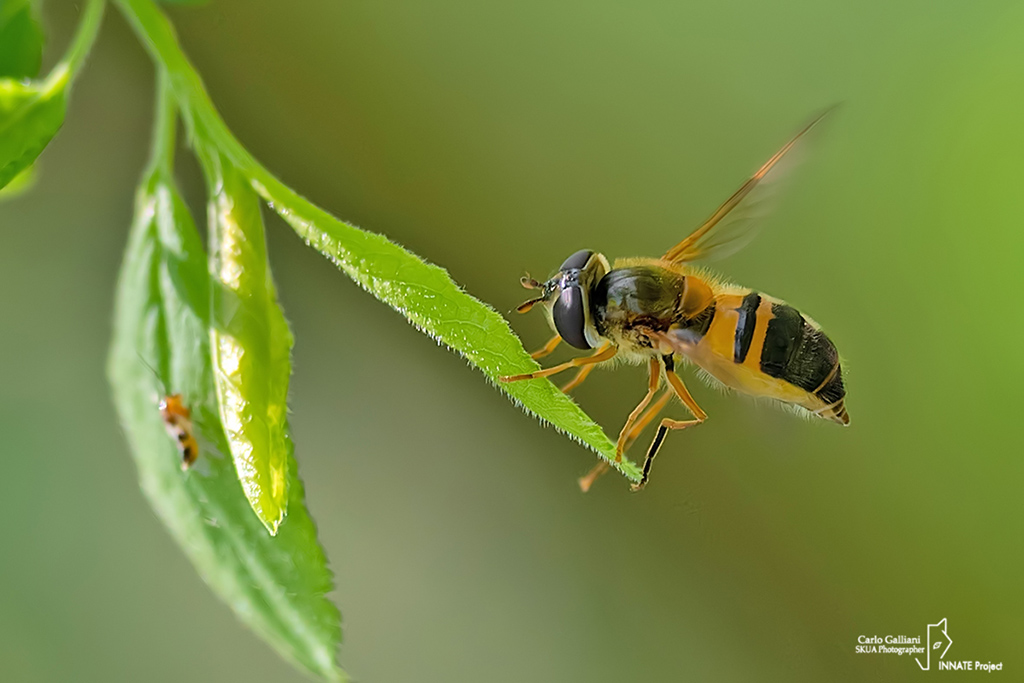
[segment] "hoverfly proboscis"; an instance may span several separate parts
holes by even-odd
[[[707,417],[676,372],[676,359],[687,360],[722,385],[748,395],[773,399],[811,415],[849,425],[840,360],[835,345],[814,321],[779,299],[726,282],[702,268],[692,267],[689,262],[732,254],[751,240],[761,204],[805,135],[825,117],[826,110],[781,148],[696,230],[657,259],[639,258],[621,259],[612,264],[600,253],[585,249],[572,254],[545,283],[524,276],[522,286],[542,292],[516,308],[521,314],[542,303],[555,336],[532,356],[537,360],[548,355],[563,341],[573,347],[595,353],[527,374],[503,377],[501,381],[512,382],[546,377],[577,367],[576,376],[562,388],[565,392],[581,384],[596,366],[616,358],[649,366],[648,392],[629,415],[616,441],[616,462],[675,395],[693,415],[689,420],[662,419],[646,454],[640,481],[631,488],[641,490],[649,480],[652,463],[669,431],[700,425]],[[610,466],[603,460],[578,482],[584,492]]]

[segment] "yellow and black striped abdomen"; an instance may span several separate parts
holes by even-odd
[[[833,343],[819,327],[788,304],[751,290],[744,294],[722,294],[716,297],[714,318],[701,341],[683,353],[705,370],[728,386],[748,394],[773,398],[800,406],[818,415],[846,425],[850,421],[844,406],[845,392],[838,353]]]

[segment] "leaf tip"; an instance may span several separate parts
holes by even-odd
[[[265,523],[265,527],[267,530],[270,536],[276,536],[278,532],[280,525],[283,520],[279,519],[270,523]]]

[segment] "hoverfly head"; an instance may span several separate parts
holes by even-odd
[[[544,300],[549,303],[549,310],[552,324],[562,339],[572,346],[579,349],[593,349],[599,344],[599,336],[593,324],[589,303],[590,292],[600,280],[609,270],[609,265],[605,256],[590,250],[579,250],[564,261],[559,270],[544,286],[546,296]]]

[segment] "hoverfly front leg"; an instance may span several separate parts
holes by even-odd
[[[592,364],[582,367],[577,373],[574,378],[561,387],[562,392],[567,393],[579,386],[597,366]]]
[[[576,375],[568,382],[561,387],[562,393],[567,393],[579,386],[597,366],[596,364],[589,364],[580,368]],[[604,352],[604,347],[602,347],[593,355],[598,355]]]
[[[590,364],[584,366],[579,370],[574,378],[560,388],[563,392],[567,393],[581,384],[597,365]],[[562,341],[562,337],[556,334],[545,346],[530,354],[531,358],[538,360],[552,353],[559,345]],[[603,348],[596,352],[601,353]]]
[[[605,344],[594,355],[583,357],[578,357],[564,363],[548,368],[525,374],[500,377],[501,381],[506,383],[547,377],[575,367],[581,367],[609,360],[617,354],[617,348],[610,344]]]
[[[534,352],[530,353],[531,358],[538,360],[551,354],[558,346],[562,340],[560,336],[556,334],[553,338],[546,343],[543,347]]]
[[[640,483],[630,486],[635,491],[642,489],[648,482],[653,461],[659,450],[669,430],[684,429],[701,423],[707,418],[707,414],[700,408],[692,397],[680,378],[674,373],[674,358],[670,355],[666,355],[661,358],[665,371],[665,375],[673,391],[693,414],[695,419],[679,421],[668,418],[663,419],[654,438],[645,458],[642,475]]]

